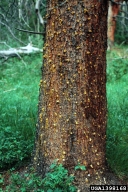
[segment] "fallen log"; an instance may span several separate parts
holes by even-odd
[[[30,44],[26,45],[28,46],[16,48],[11,48],[8,50],[0,50],[0,58],[5,58],[17,56],[25,54],[29,54],[42,52],[42,49],[41,49],[34,47]]]

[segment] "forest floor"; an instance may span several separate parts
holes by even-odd
[[[78,183],[78,192],[89,192],[91,191],[90,188],[91,185],[103,185],[104,187],[101,189],[104,189],[104,190],[101,190],[100,191],[100,192],[104,192],[105,191],[105,185],[106,187],[107,185],[111,187],[112,186],[123,185],[127,185],[127,190],[121,190],[123,191],[127,191],[128,189],[128,180],[118,178],[114,173],[109,170],[106,170],[104,173],[97,177],[93,176],[95,177],[89,177],[88,179],[86,178],[82,180],[84,181],[78,181],[79,185]],[[115,190],[110,190],[110,189],[108,190],[112,192],[113,191],[119,192],[119,190],[116,190],[119,188],[115,188]],[[98,192],[99,190],[98,190],[94,190]]]
[[[111,170],[107,169],[106,168],[105,172],[100,175],[92,177],[88,174],[87,176],[82,179],[80,177],[76,180],[74,181],[74,185],[77,186],[77,192],[90,192],[90,186],[95,185],[103,185],[103,189],[105,190],[102,190],[99,191],[102,192],[107,191],[105,188],[105,186],[109,186],[110,187],[115,186],[115,190],[113,189],[114,190],[109,189],[110,192],[116,191],[114,192],[119,192],[118,187],[116,189],[116,186],[121,185],[119,186],[127,185],[127,190],[120,190],[123,191],[128,191],[128,179],[122,178],[120,178],[114,174]],[[4,184],[2,188],[3,191],[6,191],[6,185],[7,187],[10,183],[10,175],[9,171],[5,171],[3,174],[4,180]],[[23,167],[19,169],[12,172],[13,174],[17,173],[21,175],[21,176],[27,173],[29,173],[29,171],[28,167]],[[98,192],[99,190],[98,190],[94,190]],[[27,191],[30,192],[34,192],[32,191]],[[15,190],[14,192],[16,192]]]

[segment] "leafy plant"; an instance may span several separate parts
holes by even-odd
[[[58,190],[58,192],[60,191],[65,192],[75,192],[76,190],[76,188],[72,185],[70,184],[73,182],[74,178],[74,176],[70,175],[68,177],[68,171],[64,168],[62,164],[58,165],[55,163],[53,164],[52,164],[50,168],[50,172],[48,173],[47,174],[43,181],[44,181],[44,186],[47,190],[48,187],[50,190],[54,190],[54,189]]]
[[[35,173],[27,173],[23,175],[21,175],[17,173],[11,175],[10,181],[10,185],[6,187],[6,192],[15,192],[13,191],[22,192],[32,192],[30,191],[37,192],[76,192],[76,187],[72,184],[74,180],[74,176],[68,175],[68,172],[61,164],[59,165],[55,163],[51,165],[50,170],[46,175],[47,176],[43,179]]]
[[[0,190],[2,186],[3,184],[4,186],[4,179],[2,175],[0,173]]]
[[[30,156],[31,156],[32,148],[33,148],[33,144],[30,140],[26,140],[25,142],[24,138],[19,131],[14,132],[12,128],[11,130],[11,127],[5,127],[7,128],[2,128],[0,131],[0,168],[3,169],[8,168],[15,164],[17,164],[17,165],[22,163],[22,161]]]
[[[124,78],[127,78],[128,70],[128,64],[127,53],[125,50],[122,54],[122,56],[121,56],[119,51],[117,51],[118,49],[114,51],[112,51],[107,53],[107,82],[110,83],[110,82],[112,83],[125,79],[123,80],[127,80]],[[126,56],[126,60],[125,58]]]
[[[76,166],[75,165],[75,170],[81,170],[85,171],[86,169],[87,168],[83,165],[79,164]]]

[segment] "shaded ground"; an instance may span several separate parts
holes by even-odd
[[[90,177],[90,175],[86,177],[83,181],[79,181],[78,188],[78,192],[90,192],[90,185],[127,185],[127,190],[128,188],[128,180],[123,179],[123,180],[120,179],[113,173],[109,170],[106,170],[105,173],[104,173],[99,176],[99,175],[94,177]],[[114,190],[117,192],[119,192],[119,190]],[[104,191],[105,190],[101,191],[104,192]],[[98,192],[98,190],[96,191]],[[110,191],[112,192],[112,190]]]
[[[93,177],[91,177],[90,174],[86,174],[88,175],[83,179],[81,180],[79,176],[78,175],[78,180],[73,183],[77,186],[78,189],[77,192],[90,192],[90,185],[127,185],[127,189],[128,187],[128,178],[127,180],[123,179],[122,180],[120,179],[113,173],[109,170],[106,170],[105,173],[104,173],[99,176],[100,175],[96,175]],[[4,177],[4,181],[5,181],[3,186],[0,186],[0,188],[2,187],[3,191],[9,183],[9,179],[10,175],[9,171],[4,171],[6,172],[1,173]],[[28,172],[28,168],[26,167],[22,168],[17,171],[12,172],[14,173],[18,173],[17,172],[21,175],[22,175]],[[119,190],[114,190],[117,192],[119,192]],[[99,192],[105,192],[103,191],[105,190],[101,191]],[[112,190],[110,191],[112,192]],[[30,192],[32,192],[31,190]]]

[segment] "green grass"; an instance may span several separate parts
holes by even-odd
[[[8,153],[4,153],[2,161],[4,165],[4,161],[12,164],[14,163],[10,161],[13,159],[11,154],[10,143],[12,140],[12,145],[16,144],[14,154],[14,161],[24,161],[26,155],[27,154],[23,155],[25,151],[24,146],[30,145],[29,152],[27,155],[27,157],[30,158],[34,141],[35,131],[35,127],[37,116],[37,109],[39,89],[39,84],[41,73],[42,58],[41,54],[33,54],[35,55],[26,56],[22,57],[23,61],[18,58],[13,58],[8,60],[0,66],[0,138],[1,141],[7,144],[4,149],[8,149]],[[128,58],[122,59],[122,57],[127,57],[128,49],[126,46],[121,48],[117,47],[115,49],[107,53],[107,89],[108,111],[107,138],[107,155],[108,163],[112,170],[122,178],[128,178],[128,109]],[[23,140],[22,147],[19,143],[17,138],[19,133],[22,137]],[[4,129],[7,135],[5,140],[3,141]],[[19,157],[16,156],[17,152],[19,152]],[[0,153],[2,150],[0,147]],[[9,134],[12,132],[13,134]]]
[[[107,86],[107,90],[108,110],[108,116],[107,137],[107,154],[108,164],[117,175],[122,178],[128,178],[128,59],[121,59],[121,57],[126,57],[127,51],[127,47],[120,50],[118,49],[113,50],[113,51],[108,53],[107,58],[108,62],[107,63],[107,70],[108,76],[107,74],[108,79]]]
[[[17,131],[23,136],[24,140],[25,141],[30,143],[31,147],[29,153],[27,154],[29,158],[31,154],[34,141],[35,131],[35,127],[37,116],[37,107],[38,101],[39,83],[41,74],[41,70],[40,70],[42,63],[41,54],[36,54],[28,56],[24,56],[21,61],[19,58],[14,58],[10,59],[6,62],[4,64],[0,65],[0,140],[2,140],[3,131],[4,129],[7,133],[9,127],[9,131],[11,130],[13,134],[13,139],[15,136],[15,132]],[[9,151],[10,155],[5,157],[5,162],[9,162],[13,163],[11,154]],[[8,146],[12,135],[8,135],[8,137],[5,142]],[[26,159],[26,154],[20,159],[24,160],[25,157]],[[20,149],[16,147],[16,151]],[[24,145],[25,145],[29,143],[24,143]],[[1,148],[0,152],[1,156],[3,153],[1,154]],[[14,158],[15,162],[16,158]],[[18,142],[17,145],[19,145]],[[16,137],[17,139],[17,134]]]

